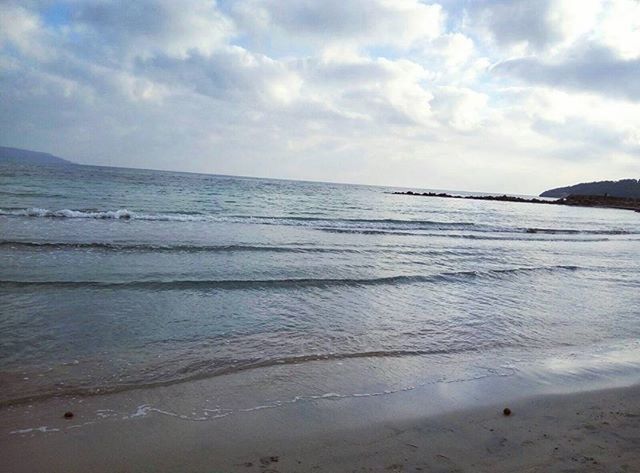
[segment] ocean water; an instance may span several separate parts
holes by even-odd
[[[290,365],[326,397],[331,370],[316,370],[318,362],[340,364],[351,361],[363,377],[382,369],[388,381],[400,370],[406,386],[456,379],[451,368],[463,362],[484,376],[499,376],[556,356],[565,361],[581,353],[597,360],[604,346],[624,347],[637,354],[640,329],[640,214],[628,211],[392,195],[390,188],[82,166],[4,166],[0,173],[0,406],[56,396],[103,393],[260,371]],[[487,359],[498,360],[487,369]]]

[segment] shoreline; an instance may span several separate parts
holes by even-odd
[[[490,376],[468,370],[442,382],[439,375],[451,369],[444,365],[435,375],[436,382],[411,385],[396,382],[381,386],[364,360],[337,363],[329,361],[252,370],[230,375],[160,387],[86,397],[59,397],[27,405],[0,408],[0,455],[9,471],[92,472],[280,472],[407,471],[474,472],[635,471],[640,468],[640,383],[635,344],[620,351],[594,351],[590,356],[540,358],[516,370],[507,368]],[[408,362],[431,368],[434,359],[417,357],[399,360],[376,360],[381,372],[396,372]],[[501,364],[487,356],[484,363],[499,369]],[[416,368],[407,372],[409,378],[423,377]],[[513,415],[503,416],[503,408],[509,407]],[[365,372],[370,375],[358,380],[354,375]],[[63,418],[68,410],[75,415]]]
[[[595,208],[605,208],[625,210],[631,210],[636,212],[640,212],[640,199],[622,198],[603,196],[585,196],[573,195],[555,200],[546,200],[535,198],[530,199],[522,197],[503,195],[458,195],[446,193],[424,192],[422,193],[410,191],[398,191],[390,193],[394,195],[404,195],[424,197],[431,197],[476,200],[523,203],[555,205]]]
[[[87,471],[222,472],[260,472],[427,471],[485,472],[636,471],[640,468],[640,384],[628,387],[564,394],[539,395],[511,402],[457,410],[440,415],[381,421],[374,418],[352,428],[320,429],[307,425],[301,411],[282,416],[271,410],[260,411],[254,416],[247,416],[232,423],[186,422],[166,416],[129,418],[126,430],[120,421],[95,424],[64,432],[27,432],[4,439],[0,446],[4,466],[17,473],[22,471],[77,472]],[[507,405],[513,413],[507,417],[501,412]],[[327,418],[324,424],[331,425],[332,418]]]

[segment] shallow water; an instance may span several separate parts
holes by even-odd
[[[595,346],[633,346],[640,333],[640,215],[629,211],[391,195],[391,188],[271,180],[82,166],[0,168],[0,403],[61,394],[106,392],[170,383],[275,365],[309,366],[308,377],[314,376],[313,360],[358,360],[358,373],[395,366],[379,379],[405,386],[457,379],[450,367],[463,362],[466,376],[503,376],[503,370],[486,367],[487,360],[509,373],[535,366],[535,360],[593,351]],[[321,386],[331,384],[325,369],[305,382],[326,394]],[[371,391],[388,389],[377,383]]]

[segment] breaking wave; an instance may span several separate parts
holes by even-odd
[[[142,220],[175,221],[203,220],[196,216],[184,214],[149,214],[140,214],[124,209],[105,211],[86,211],[65,209],[59,210],[52,210],[40,208],[28,208],[30,209],[0,210],[0,215],[22,217],[66,218],[103,219],[128,220],[133,219]]]
[[[16,217],[32,217],[70,219],[131,220],[181,222],[218,222],[297,226],[305,226],[332,233],[349,233],[371,235],[414,235],[431,236],[424,233],[415,233],[422,231],[457,231],[466,233],[451,234],[445,236],[467,238],[487,238],[483,235],[475,236],[479,233],[544,235],[573,236],[585,235],[600,236],[630,235],[638,233],[619,229],[579,229],[520,227],[504,227],[466,222],[455,222],[424,220],[343,218],[284,216],[217,215],[194,212],[164,213],[140,213],[123,209],[103,211],[61,209],[63,210],[52,210],[40,208],[29,208],[27,209],[0,209],[0,215]],[[494,238],[504,238],[498,235]]]

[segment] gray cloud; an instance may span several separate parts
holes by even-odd
[[[185,58],[177,58],[166,55],[158,55],[147,60],[137,60],[134,69],[136,75],[149,78],[155,82],[166,84],[176,89],[189,90],[203,95],[231,101],[260,101],[269,103],[288,102],[295,98],[298,79],[295,71],[290,70],[285,63],[278,62],[260,54],[255,54],[239,47],[227,47],[207,56],[194,53]]]
[[[412,42],[422,38],[435,38],[441,33],[441,24],[444,18],[441,7],[437,4],[429,5],[416,0],[400,0],[392,2],[381,0],[327,0],[320,2],[313,0],[249,0],[233,5],[232,12],[237,22],[252,34],[267,35],[271,38],[277,33],[305,41],[313,40],[325,45],[345,41],[360,45],[366,44],[383,45],[410,46]]]
[[[574,55],[552,61],[546,61],[535,57],[519,58],[505,61],[498,64],[494,67],[494,71],[503,75],[515,77],[526,82],[580,91],[594,92],[599,94],[636,101],[640,101],[640,59],[628,60],[621,59],[610,50],[602,47],[591,47]]]
[[[99,0],[92,2],[81,2],[74,6],[72,16],[75,32],[91,42],[91,52],[115,50],[117,54],[128,56],[147,56],[159,53],[184,56],[193,51],[207,54],[215,50],[235,32],[233,22],[218,10],[215,2],[206,0],[182,0],[178,2],[170,0]],[[80,49],[87,51],[86,44]]]
[[[526,42],[535,49],[542,49],[561,39],[562,33],[558,25],[550,14],[554,3],[552,0],[482,0],[471,2],[467,6],[467,14],[472,27],[481,29],[487,34],[500,46],[511,46],[519,43]]]

